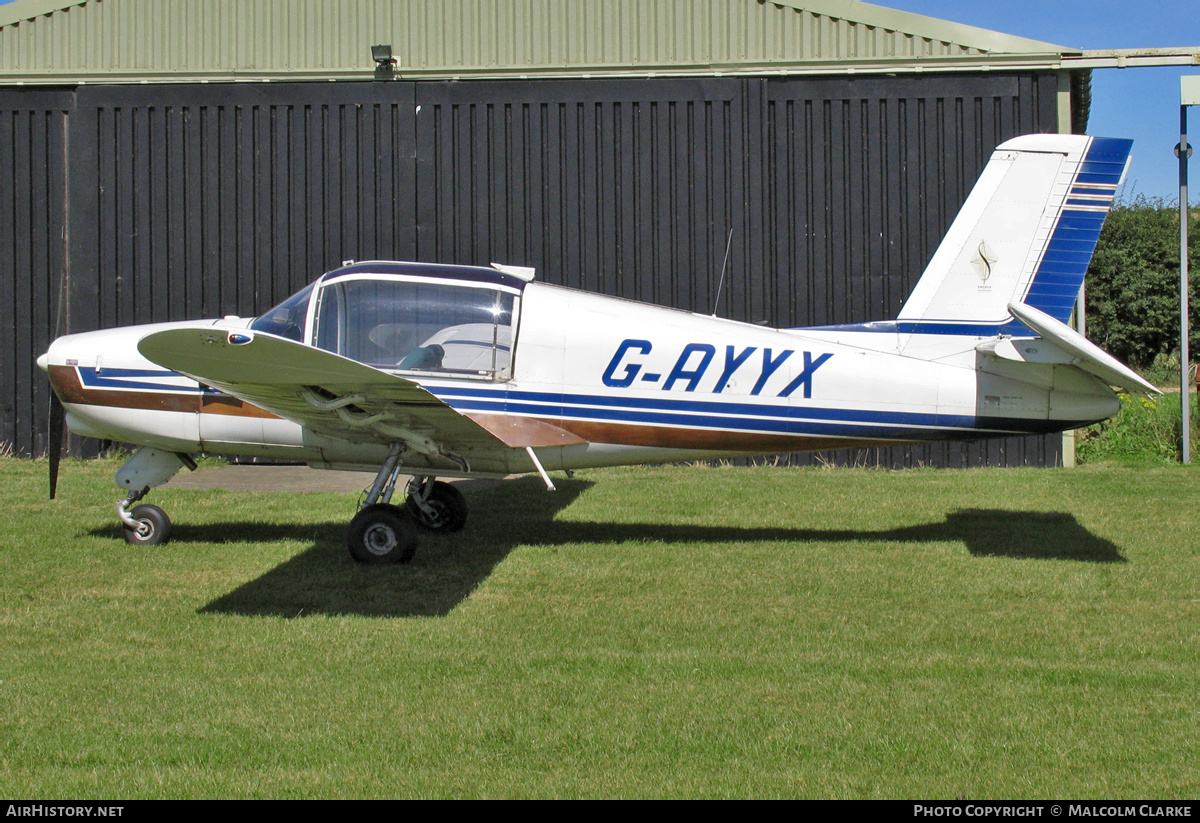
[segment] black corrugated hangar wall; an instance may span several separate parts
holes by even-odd
[[[11,315],[4,334],[0,441],[24,456],[45,452],[48,387],[33,362],[56,334],[136,323],[258,313],[345,259],[404,259],[486,265],[492,261],[536,267],[541,280],[780,328],[894,318],[996,144],[1021,133],[1056,130],[1056,77],[1046,74],[979,73],[857,78],[711,78],[83,86],[68,90],[0,89],[0,189],[15,196],[0,199],[0,299]],[[1060,439],[1054,436],[900,447],[819,459],[885,465],[1053,465],[1061,459]],[[717,306],[716,289],[731,230],[729,267]]]

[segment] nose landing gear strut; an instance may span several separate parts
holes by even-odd
[[[196,464],[189,455],[142,447],[117,471],[115,481],[118,486],[129,490],[126,498],[117,503],[117,514],[123,525],[123,536],[127,542],[137,545],[159,545],[168,541],[171,531],[171,521],[162,509],[153,505],[133,505],[146,496],[150,489],[167,483],[183,466],[195,471]]]

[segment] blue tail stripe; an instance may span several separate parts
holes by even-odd
[[[1098,137],[1093,140],[1086,159],[1087,162],[1104,162],[1118,164],[1123,168],[1132,147],[1133,140],[1124,138],[1108,138]]]
[[[1055,284],[1040,284],[1026,295],[1027,299],[1036,296],[1044,296],[1052,298],[1063,297],[1073,297],[1078,295],[1078,289],[1073,282],[1062,282]]]
[[[1069,287],[1078,292],[1079,269],[1073,267],[1059,266],[1051,264],[1044,267],[1042,276],[1030,288],[1026,295],[1038,293],[1044,284],[1048,284],[1063,287]]]
[[[1077,294],[1069,297],[1063,297],[1052,299],[1043,296],[1039,300],[1030,302],[1026,305],[1034,305],[1034,302],[1040,304],[1040,310],[1051,316],[1060,316],[1064,315],[1069,318],[1077,298]]]
[[[1077,254],[1091,255],[1093,251],[1093,244],[1089,239],[1077,237],[1073,233],[1069,236],[1066,235],[1054,238],[1053,245],[1048,249],[1047,254],[1061,251]]]
[[[1038,295],[1049,294],[1053,295],[1064,294],[1072,294],[1077,295],[1079,291],[1079,278],[1071,272],[1053,272],[1054,277],[1044,277],[1031,287],[1025,296],[1025,302]]]
[[[1089,212],[1066,209],[1059,220],[1055,235],[1059,228],[1069,231],[1090,232],[1094,231],[1098,233],[1105,220],[1106,214],[1102,212]]]
[[[1093,246],[1099,235],[1099,228],[1083,228],[1076,226],[1067,226],[1062,228],[1062,233],[1053,238],[1053,242],[1057,243],[1060,240],[1072,241],[1078,243],[1086,243]]]
[[[1049,248],[1043,258],[1043,262],[1046,264],[1054,263],[1074,267],[1082,266],[1085,270],[1091,258],[1091,252],[1085,251],[1072,251],[1064,249]]]
[[[1033,302],[1027,303],[1032,306],[1034,302],[1044,306],[1053,306],[1061,310],[1065,305],[1068,309],[1078,297],[1078,293],[1069,289],[1063,289],[1056,293],[1044,292],[1034,295],[1030,295],[1027,299]],[[1041,310],[1050,313],[1048,309],[1044,308]]]
[[[1078,295],[1078,291],[1073,284],[1068,284],[1048,285],[1044,286],[1039,284],[1037,290],[1032,290],[1027,296],[1028,299],[1040,298],[1049,301],[1056,301],[1060,299],[1067,299],[1074,300]]]
[[[1102,161],[1098,162],[1090,159],[1082,163],[1079,172],[1080,175],[1079,180],[1083,182],[1088,182],[1083,179],[1085,175],[1106,176],[1113,178],[1113,182],[1119,178],[1123,171],[1124,163]]]
[[[1106,217],[1106,210],[1086,211],[1074,208],[1068,203],[1058,220],[1023,302],[1048,314],[1061,322],[1068,321]],[[1081,182],[1115,187],[1122,174],[1133,141],[1121,139],[1094,138],[1071,189]],[[1108,205],[1098,202],[1092,205]]]
[[[1059,266],[1051,264],[1044,267],[1042,271],[1043,276],[1038,279],[1031,287],[1027,295],[1039,293],[1044,284],[1054,285],[1062,287],[1068,287],[1077,292],[1079,288],[1079,279],[1082,273],[1078,267]],[[1083,267],[1084,272],[1087,267]]]
[[[1093,172],[1088,174],[1082,174],[1077,178],[1078,182],[1085,183],[1115,185],[1119,178],[1119,174],[1115,175],[1107,173],[1099,174]]]
[[[1053,306],[1057,308],[1070,307],[1078,296],[1077,292],[1070,289],[1061,289],[1055,292],[1042,291],[1035,295],[1028,295],[1026,301],[1027,305],[1036,305],[1046,307]],[[1049,308],[1041,308],[1048,314],[1052,313]]]

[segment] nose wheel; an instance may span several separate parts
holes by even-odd
[[[135,545],[159,545],[167,542],[171,534],[172,524],[166,513],[159,507],[147,504],[136,505],[151,489],[165,483],[183,467],[195,470],[196,463],[187,454],[166,452],[142,446],[118,471],[114,480],[118,486],[128,490],[127,497],[117,503],[117,514],[123,525],[123,537],[129,543]]]
[[[167,542],[170,536],[172,525],[165,511],[155,505],[138,505],[128,512],[128,520],[123,519],[123,536],[128,543],[136,545],[159,545]]]

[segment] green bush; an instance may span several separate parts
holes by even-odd
[[[1181,376],[1179,351],[1177,349],[1169,354],[1163,353],[1156,355],[1152,363],[1142,371],[1142,376],[1157,387],[1174,390],[1180,387]],[[1195,360],[1200,356],[1200,352],[1191,351],[1193,364],[1190,369],[1188,382],[1189,386],[1194,384],[1196,376]]]
[[[1122,405],[1117,417],[1089,427],[1077,442],[1076,454],[1079,462],[1136,462],[1173,463],[1180,459],[1180,432],[1181,416],[1178,392],[1153,399],[1121,394]],[[1191,424],[1193,445],[1200,445],[1200,424],[1196,395],[1191,395]]]
[[[1140,196],[1131,203],[1117,206],[1108,216],[1088,271],[1086,296],[1088,337],[1119,359],[1137,368],[1149,367],[1157,356],[1179,351],[1179,216],[1177,208],[1161,200]],[[1189,344],[1192,352],[1200,353],[1200,292],[1193,276],[1190,289]],[[1200,264],[1200,213],[1193,209],[1189,229],[1189,269],[1194,272]]]

